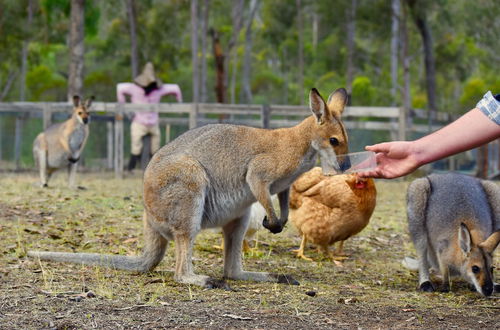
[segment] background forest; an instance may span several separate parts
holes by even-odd
[[[78,13],[71,10],[78,6],[82,15],[83,41],[81,80],[84,95],[94,94],[99,101],[116,102],[115,84],[129,80],[149,60],[154,63],[163,81],[180,84],[186,101],[216,102],[217,64],[224,83],[223,102],[244,103],[300,104],[307,101],[307,89],[316,87],[325,94],[338,87],[345,86],[352,93],[352,105],[403,105],[405,100],[411,107],[461,113],[473,106],[487,90],[500,91],[500,76],[498,72],[500,61],[500,8],[496,0],[354,0],[348,1],[314,0],[197,0],[105,0],[0,0],[0,101],[63,101],[67,99],[70,75],[70,52],[75,52],[71,34],[72,24],[78,24]],[[214,47],[219,50],[219,59],[215,55]]]

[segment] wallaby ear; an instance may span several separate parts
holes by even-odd
[[[85,105],[86,108],[90,108],[90,107],[92,103],[95,99],[95,98],[96,97],[92,96],[86,100]]]
[[[472,243],[470,233],[468,229],[465,225],[466,224],[461,223],[458,233],[458,235],[460,247],[464,253],[469,253],[471,249]]]
[[[319,124],[323,124],[328,118],[329,113],[327,107],[327,106],[324,100],[316,88],[312,88],[309,94],[310,108],[316,119],[318,123]]]
[[[73,98],[73,103],[75,107],[78,107],[80,104],[80,97],[78,95],[74,95]]]
[[[492,254],[498,246],[500,242],[500,230],[491,234],[486,240],[479,244],[479,247],[483,248],[484,251],[488,253]]]
[[[327,104],[330,110],[331,111],[336,114],[340,116],[343,112],[348,100],[348,96],[347,91],[343,88],[339,88],[331,94],[330,95],[328,99]]]

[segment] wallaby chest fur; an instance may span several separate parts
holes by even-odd
[[[88,135],[88,126],[78,123],[70,123],[69,121],[53,125],[43,132],[38,135],[34,143],[35,148],[39,148],[43,145],[46,145],[47,155],[47,168],[54,170],[69,165],[70,163],[69,159],[80,152]],[[69,148],[68,151],[64,146],[65,142]]]
[[[88,138],[89,132],[88,124],[89,116],[88,109],[91,105],[93,97],[84,102],[76,94],[73,98],[73,112],[71,117],[65,121],[51,126],[37,136],[33,144],[33,156],[40,173],[41,187],[48,187],[48,181],[54,171],[63,167],[68,167],[69,171],[69,186],[73,187],[75,183],[75,175],[79,158]]]

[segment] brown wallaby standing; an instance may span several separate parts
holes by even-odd
[[[61,123],[54,124],[38,135],[34,141],[33,146],[33,154],[35,163],[39,170],[41,183],[41,187],[47,187],[50,178],[53,172],[62,167],[68,167],[69,181],[69,186],[74,187],[78,160],[85,145],[89,134],[88,122],[90,116],[88,110],[93,100],[93,96],[83,104],[79,96],[74,96],[73,99],[74,106],[71,118]]]
[[[293,127],[272,130],[224,124],[207,125],[188,131],[155,153],[144,174],[144,225],[145,245],[142,256],[132,257],[81,253],[29,252],[28,255],[48,260],[101,265],[121,269],[143,272],[151,271],[163,258],[169,240],[175,240],[176,265],[174,278],[179,282],[207,287],[226,286],[223,282],[216,281],[207,276],[195,274],[192,262],[193,242],[201,229],[222,227],[224,234],[224,277],[230,279],[297,283],[289,277],[263,272],[243,271],[241,256],[242,242],[247,228],[250,207],[256,200],[262,204],[267,214],[262,224],[273,233],[280,233],[288,219],[288,204],[289,186],[300,175],[313,167],[319,154],[324,173],[330,173],[348,166],[348,159],[341,159],[336,156],[348,153],[346,132],[340,117],[347,101],[347,92],[342,88],[331,94],[326,103],[315,88],[309,94],[312,115]],[[272,205],[271,194],[278,194],[281,213],[279,219]]]
[[[500,241],[500,187],[493,182],[453,173],[446,174],[434,174],[424,178],[417,179],[410,184],[407,195],[407,206],[409,229],[418,257],[419,281],[420,291],[434,291],[435,287],[430,280],[429,270],[431,267],[439,271],[443,278],[442,291],[450,291],[450,276],[458,275],[467,280],[481,295],[488,296],[498,289],[498,285],[494,285],[493,268],[493,253]]]

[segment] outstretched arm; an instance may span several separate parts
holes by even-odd
[[[414,141],[397,141],[378,144],[366,147],[366,150],[377,152],[377,168],[371,171],[359,173],[361,177],[394,178],[402,176],[410,173],[422,165],[467,150],[477,147],[500,137],[500,126],[490,119],[478,108],[474,108],[458,119],[441,129],[435,132]]]
[[[175,84],[164,84],[160,87],[159,92],[160,92],[162,96],[167,95],[175,95],[177,102],[182,102],[182,93],[180,88],[179,85]]]

